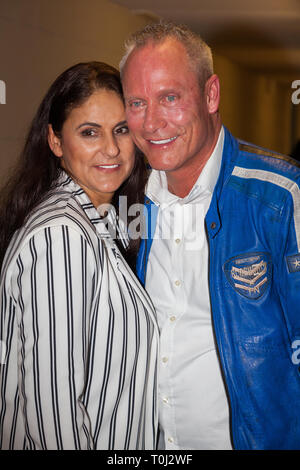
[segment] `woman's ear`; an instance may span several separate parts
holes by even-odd
[[[61,144],[61,140],[54,132],[51,124],[49,124],[48,127],[48,143],[50,148],[54,154],[55,155],[58,157],[62,157],[63,155],[62,147]]]

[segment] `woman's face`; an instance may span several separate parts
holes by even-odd
[[[49,144],[51,149],[56,156],[61,158],[61,165],[83,189],[90,198],[91,202],[97,207],[101,204],[110,202],[114,193],[128,177],[132,171],[134,165],[135,155],[134,145],[128,130],[123,102],[116,92],[108,90],[100,89],[95,92],[81,105],[70,112],[62,128],[61,137],[57,137],[54,133],[51,126],[49,126]]]

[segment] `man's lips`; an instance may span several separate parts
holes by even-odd
[[[154,140],[148,139],[148,142],[155,145],[165,145],[175,141],[178,137],[179,136],[173,136],[175,137],[167,138],[168,139]]]

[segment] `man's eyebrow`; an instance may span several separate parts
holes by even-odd
[[[167,86],[169,87],[162,87],[161,89],[157,90],[157,95],[174,94],[180,94],[181,88],[178,86],[171,87]],[[134,100],[139,101],[143,101],[146,99],[142,97],[140,97],[137,95],[127,95],[129,96],[125,96],[125,101]]]
[[[142,101],[144,99],[137,96],[127,96],[126,98],[125,96],[125,101],[134,100],[138,100]]]

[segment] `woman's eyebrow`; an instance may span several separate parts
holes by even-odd
[[[78,129],[84,126],[91,126],[100,128],[102,126],[97,123],[91,122],[85,122],[81,124],[75,129]]]
[[[100,128],[103,127],[99,124],[94,122],[83,122],[85,123],[81,123],[76,129],[76,130],[82,128],[80,127],[89,126]],[[127,121],[125,120],[118,122],[114,127],[125,125],[127,125]]]
[[[127,121],[125,120],[124,120],[120,122],[115,125],[114,127],[125,125],[127,125]]]

